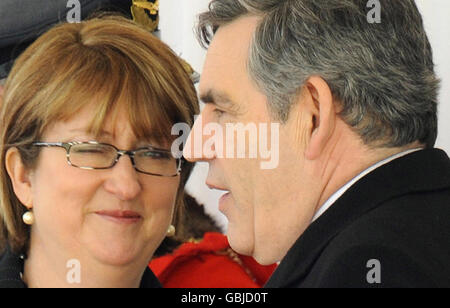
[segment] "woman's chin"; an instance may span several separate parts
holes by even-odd
[[[140,259],[144,259],[143,254],[145,253],[144,249],[140,249],[131,243],[114,242],[110,242],[105,245],[100,244],[95,246],[90,249],[93,257],[103,264],[107,265],[116,266],[125,266],[129,264],[135,263]],[[148,260],[150,260],[151,256],[148,256]]]

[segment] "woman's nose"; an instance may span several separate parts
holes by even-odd
[[[105,189],[109,192],[117,196],[120,200],[124,201],[131,200],[137,197],[141,193],[142,189],[137,172],[134,167],[131,159],[128,155],[124,155],[119,157],[119,159],[115,165],[110,169],[110,175],[105,184]]]

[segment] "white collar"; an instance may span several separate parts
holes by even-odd
[[[401,157],[409,154],[424,149],[422,148],[416,148],[399,153],[389,157],[373,165],[366,169],[351,180],[332,195],[319,209],[315,214],[311,222],[315,221],[321,215],[338,199],[355,183],[360,179],[377,168],[394,160]]]

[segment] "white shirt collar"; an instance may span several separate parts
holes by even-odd
[[[338,199],[355,183],[360,179],[377,168],[394,160],[401,157],[406,155],[423,149],[421,148],[416,148],[399,153],[389,157],[373,165],[366,169],[351,180],[343,186],[330,197],[319,209],[315,214],[311,222],[315,221],[321,215]]]

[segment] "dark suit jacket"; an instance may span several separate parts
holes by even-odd
[[[310,225],[289,251],[265,287],[450,287],[450,161],[445,152],[435,149],[429,149],[416,152],[397,159],[376,169],[351,186],[326,212]]]

